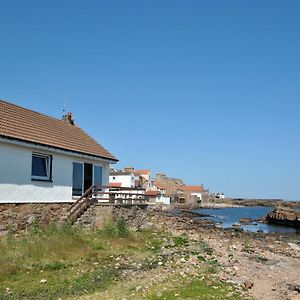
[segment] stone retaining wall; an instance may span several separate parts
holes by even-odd
[[[123,217],[129,227],[135,230],[137,230],[146,226],[147,226],[147,210],[136,206],[125,207],[119,206],[109,206],[98,204],[94,204],[78,219],[77,223],[91,228],[102,228],[108,224],[114,222],[119,218]]]
[[[49,222],[55,220],[55,219],[59,220],[65,212],[66,208],[72,204],[68,203],[58,203],[52,204],[42,203],[34,204],[0,204],[0,231],[5,231],[9,230],[17,231],[26,229],[31,224],[36,221],[44,225],[49,224]]]
[[[72,204],[68,203],[64,203],[50,204],[42,203],[40,204],[0,204],[0,232],[11,230],[15,232],[26,229],[28,227],[34,222],[38,222],[42,225],[46,225],[55,220],[60,220],[66,213],[66,209]],[[79,218],[77,224],[82,224],[86,226],[100,228],[116,220],[121,217],[123,217],[130,228],[137,230],[146,226],[147,226],[147,210],[136,206],[127,207],[115,206],[102,206],[98,204],[94,204]]]
[[[134,230],[139,230],[139,229],[147,227],[148,222],[147,209],[136,206],[126,207],[116,206],[115,208],[114,206],[112,213],[115,222],[118,218],[123,217],[129,227]]]

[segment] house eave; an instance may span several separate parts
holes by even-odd
[[[52,151],[63,154],[76,156],[77,157],[82,157],[96,160],[103,161],[103,160],[109,163],[117,163],[118,161],[117,159],[113,159],[101,156],[94,155],[89,153],[85,153],[68,149],[66,149],[49,145],[34,142],[20,139],[13,137],[6,136],[2,135],[0,135],[0,142],[2,141],[11,144],[23,146],[29,148],[35,148],[45,150]]]

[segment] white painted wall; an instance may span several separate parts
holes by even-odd
[[[167,205],[170,205],[171,199],[170,197],[166,197],[166,196],[161,195],[157,197],[156,198],[156,202],[163,203]]]
[[[144,178],[146,181],[150,181],[150,173],[148,174],[140,174],[140,176]]]
[[[192,192],[191,195],[194,195],[198,197],[200,201],[201,199],[202,201],[202,193],[201,192],[197,193],[198,192]]]
[[[60,151],[46,147],[41,146],[39,150],[36,146],[17,144],[6,143],[0,140],[0,203],[21,203],[44,202],[72,202],[72,183],[73,161],[80,162],[90,163],[102,166],[102,175],[103,185],[108,185],[109,169],[110,169],[109,162],[102,160],[96,160],[77,156],[76,154]],[[52,176],[53,182],[41,181],[31,181],[32,152],[52,155],[53,159],[52,164]]]
[[[132,173],[127,175],[120,175],[114,174],[116,175],[110,175],[109,178],[109,183],[121,183],[121,187],[128,187],[133,188],[135,187],[135,183],[134,182],[135,178],[134,173]]]

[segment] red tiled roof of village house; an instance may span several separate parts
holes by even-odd
[[[119,182],[112,182],[108,184],[110,185],[108,186],[113,187],[120,187],[123,185]]]
[[[166,188],[162,185],[159,183],[154,183],[154,184],[158,189],[165,190]]]
[[[183,191],[190,192],[201,192],[203,191],[203,187],[201,186],[191,186],[183,185],[178,188],[178,189]]]
[[[79,153],[99,157],[110,160],[117,161],[117,159],[78,126],[69,124],[65,121],[54,118],[4,101],[0,99],[0,137],[11,139],[15,139],[20,141],[48,146],[60,149]]]
[[[159,192],[157,191],[146,191],[145,194],[147,196],[155,196],[159,195]]]
[[[135,170],[136,175],[137,174],[144,175],[149,175],[150,174],[150,170]]]

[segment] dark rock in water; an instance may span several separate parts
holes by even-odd
[[[283,207],[279,207],[268,213],[266,219],[267,222],[270,223],[288,226],[297,227],[295,228],[300,228],[300,211],[297,211],[290,208]]]
[[[240,223],[252,223],[254,220],[250,218],[240,218]]]
[[[256,221],[261,224],[266,223],[266,217],[261,217],[256,220]]]

